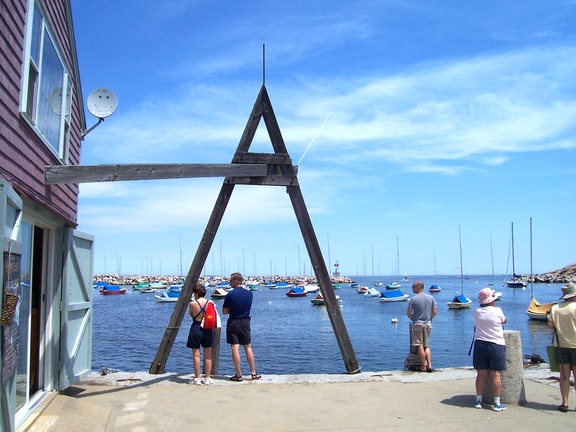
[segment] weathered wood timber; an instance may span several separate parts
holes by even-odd
[[[246,163],[242,162],[235,164],[138,164],[68,165],[46,166],[45,171],[45,184],[71,183],[104,182],[140,180],[149,180],[185,178],[226,177],[232,176],[245,177],[265,177],[270,170],[266,162],[256,163]]]
[[[325,298],[327,311],[348,373],[356,373],[360,370],[333,288],[299,185],[296,176],[296,171],[291,162],[270,102],[265,85],[262,85],[233,159],[232,163],[274,161],[272,171],[263,179],[232,177],[226,177],[186,279],[180,295],[155,357],[148,372],[155,374],[164,373],[165,366],[191,298],[193,285],[197,283],[235,184],[243,183],[276,185],[271,179],[281,179],[289,195],[321,290]],[[268,155],[248,152],[259,123],[263,116],[275,153]]]

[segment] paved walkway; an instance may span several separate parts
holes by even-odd
[[[70,388],[66,394],[53,394],[43,402],[41,407],[17,431],[35,431],[73,432],[82,431],[178,432],[195,430],[216,431],[424,431],[539,431],[544,430],[567,431],[576,430],[576,412],[560,413],[556,407],[560,402],[557,380],[545,364],[525,369],[524,382],[527,404],[520,406],[508,405],[507,411],[496,413],[486,404],[482,410],[473,408],[475,372],[469,368],[442,369],[433,373],[419,373],[402,371],[333,375],[313,375],[265,376],[259,381],[230,382],[227,377],[216,377],[212,386],[190,386],[190,375],[131,373],[115,373],[103,376],[93,373],[82,382]],[[576,405],[576,395],[571,394],[571,409]]]

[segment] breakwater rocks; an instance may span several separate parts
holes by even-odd
[[[529,275],[527,281],[537,283],[561,283],[576,282],[576,264],[571,264],[561,269],[537,275],[534,276],[532,281]]]
[[[108,274],[106,275],[95,275],[92,282],[104,282],[114,285],[133,285],[144,282],[153,283],[161,283],[164,285],[171,285],[183,283],[186,280],[184,276],[131,275],[127,276],[123,275]],[[249,281],[264,285],[271,281],[275,283],[282,282],[286,282],[290,284],[298,284],[303,282],[307,284],[313,284],[317,283],[316,278],[311,276],[261,276],[259,277],[245,276],[245,282]],[[206,285],[216,283],[229,281],[229,276],[200,276],[199,283]],[[345,284],[355,282],[351,278],[339,276],[330,278],[333,284]]]

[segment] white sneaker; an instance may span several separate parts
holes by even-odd
[[[213,383],[213,379],[211,377],[207,377],[203,382],[204,385],[212,385]]]
[[[201,385],[202,383],[200,378],[193,378],[192,382],[190,382],[194,385]]]
[[[502,404],[495,404],[493,407],[493,411],[500,412],[506,410],[506,406]]]
[[[482,409],[482,403],[480,401],[476,401],[473,406],[475,407],[473,408]]]

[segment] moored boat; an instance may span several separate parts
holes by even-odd
[[[441,292],[442,288],[438,285],[436,284],[434,284],[430,286],[429,291],[431,293],[436,293]]]
[[[449,309],[459,309],[470,308],[472,301],[464,295],[464,282],[463,269],[462,248],[461,235],[459,226],[459,242],[460,264],[460,277],[462,294],[460,295],[456,294],[451,302],[447,303]]]
[[[148,282],[138,282],[132,286],[133,291],[140,291],[146,289],[150,287],[150,283]]]
[[[166,302],[174,302],[178,301],[178,300],[180,293],[179,291],[159,291],[154,295],[156,303],[157,302],[163,303]]]
[[[311,303],[314,305],[325,305],[325,300],[322,294],[322,293],[319,292],[312,300],[311,298]],[[336,299],[339,300],[340,298],[340,296],[336,295]]]
[[[126,292],[126,288],[121,287],[118,285],[111,285],[107,284],[107,285],[101,288],[100,290],[100,294],[105,295],[114,295],[125,294]]]
[[[409,295],[403,293],[399,290],[388,290],[380,293],[379,301],[382,302],[392,302],[405,301],[409,300]]]
[[[388,290],[394,290],[402,288],[400,284],[396,282],[391,282],[393,283],[387,284],[385,288]]]
[[[516,275],[515,270],[515,259],[514,242],[514,238],[513,221],[511,227],[511,242],[512,264],[512,276],[509,280],[505,280],[505,284],[510,288],[525,288],[527,285],[527,281],[523,280],[521,276]]]
[[[224,298],[228,293],[225,289],[221,288],[216,288],[210,297],[214,299],[217,299]]]
[[[307,291],[303,288],[305,287],[292,287],[287,293],[286,291],[286,296],[291,297],[306,297],[307,293]]]
[[[548,321],[548,315],[551,309],[555,302],[548,303],[542,304],[538,302],[535,298],[532,298],[531,302],[526,310],[527,315],[531,319],[544,321]]]
[[[371,287],[372,288],[368,288],[368,289],[364,294],[365,297],[379,297],[380,295],[380,291],[375,288]]]
[[[471,299],[470,299],[463,295],[460,295],[456,294],[452,301],[447,303],[449,309],[459,309],[470,308],[470,307],[472,303]]]

